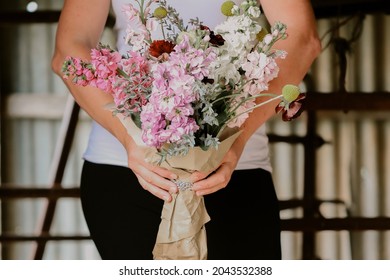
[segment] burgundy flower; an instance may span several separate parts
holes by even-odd
[[[282,111],[282,120],[285,121],[290,121],[300,116],[303,110],[303,102],[305,98],[306,97],[304,93],[300,93],[298,97],[293,101],[291,102],[287,102],[283,100],[279,103],[275,109],[275,112],[278,113]]]
[[[200,25],[200,29],[202,30],[206,30],[210,31],[210,28],[208,26],[204,25]]]
[[[222,36],[218,34],[216,36],[214,32],[215,31],[211,31],[210,28],[204,25],[200,25],[200,29],[203,30],[208,30],[210,34],[209,33],[210,39],[210,43],[215,46],[220,46],[224,45],[225,40],[224,40]]]
[[[202,83],[207,84],[213,84],[214,83],[214,79],[211,79],[207,77],[204,77],[202,81]]]
[[[159,57],[165,53],[168,54],[172,52],[175,46],[173,43],[165,40],[156,40],[152,42],[149,48],[149,52],[151,56],[158,58]]]

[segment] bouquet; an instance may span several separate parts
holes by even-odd
[[[300,114],[303,95],[295,85],[286,85],[281,94],[267,93],[269,82],[278,76],[277,58],[283,59],[287,55],[285,51],[272,49],[276,41],[286,38],[286,26],[279,22],[272,26],[269,33],[259,24],[261,12],[255,0],[247,0],[238,5],[231,1],[224,2],[220,9],[227,19],[212,30],[197,19],[191,19],[186,27],[177,11],[163,0],[136,0],[137,6],[129,4],[123,8],[130,25],[125,39],[131,48],[126,54],[122,54],[108,46],[101,44],[91,51],[91,61],[68,56],[63,66],[64,78],[72,77],[75,84],[83,86],[94,86],[112,95],[114,102],[110,108],[126,127],[138,145],[145,147],[145,159],[175,171],[179,176],[177,183],[180,192],[173,194],[173,201],[164,205],[160,227],[153,253],[155,259],[207,259],[205,225],[210,218],[205,208],[203,198],[195,195],[191,190],[192,182],[187,181],[192,171],[210,172],[218,167],[223,157],[240,133],[239,129],[253,110],[277,99],[281,100],[275,112],[283,111],[283,120],[291,120]],[[151,38],[156,28],[161,28],[162,38]],[[266,102],[256,103],[256,99],[262,96],[270,96]]]

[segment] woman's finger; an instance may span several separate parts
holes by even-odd
[[[194,183],[206,178],[208,175],[209,177],[210,172],[208,173],[196,171],[194,172],[190,175],[189,181]]]
[[[143,180],[144,181],[151,185],[158,187],[166,191],[168,191],[172,193],[176,193],[177,191],[177,187],[175,183],[163,177],[143,166],[139,166],[135,169],[134,167],[133,171],[136,173],[138,178],[142,178]]]
[[[205,195],[213,193],[225,187],[228,183],[231,177],[232,172],[231,172],[230,168],[226,165],[222,164],[217,170],[206,178],[195,183],[194,184],[192,188],[196,193],[198,195]]]
[[[172,198],[169,192],[150,183],[146,181],[140,176],[136,175],[138,179],[139,182],[144,189],[152,194],[157,197],[165,201],[169,202],[173,199]]]
[[[163,168],[159,166],[154,165],[146,163],[146,167],[151,171],[161,176],[162,177],[172,180],[174,180],[178,178],[178,176],[174,173],[171,171],[165,168]]]

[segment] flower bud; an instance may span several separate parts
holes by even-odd
[[[166,17],[167,15],[167,10],[163,7],[157,7],[154,11],[153,16],[159,19],[162,19]]]
[[[231,1],[225,1],[221,6],[221,11],[223,15],[227,16],[231,16],[233,15],[232,10],[232,8],[236,5],[235,2]]]
[[[282,95],[285,101],[289,103],[295,101],[298,97],[300,93],[300,91],[298,87],[294,85],[288,84],[284,86],[282,90]]]

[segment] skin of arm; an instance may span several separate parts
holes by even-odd
[[[303,79],[315,58],[318,56],[321,50],[321,44],[317,32],[314,14],[309,0],[259,0],[259,3],[262,7],[264,13],[271,25],[277,21],[279,21],[287,25],[287,30],[288,38],[277,42],[273,48],[284,50],[288,53],[286,59],[278,59],[279,71],[278,77],[271,82],[269,88],[269,92],[276,93],[280,93],[283,86],[287,84],[293,84],[298,85]],[[191,178],[194,183],[193,190],[199,195],[206,195],[217,191],[227,185],[236,166],[246,143],[252,134],[271,117],[275,114],[275,108],[280,101],[275,101],[254,110],[249,116],[241,128],[242,132],[224,158],[219,168],[212,175],[198,172],[194,173]],[[257,102],[265,101],[266,99],[258,99]]]
[[[128,165],[136,175],[143,188],[158,197],[167,201],[171,200],[171,193],[177,192],[177,187],[170,179],[175,179],[178,177],[173,173],[160,167],[150,164],[146,162],[141,151],[135,143],[117,117],[114,117],[110,111],[104,109],[104,105],[113,102],[112,97],[108,94],[93,87],[83,87],[75,85],[69,80],[63,79],[66,85],[80,107],[88,113],[92,118],[106,129],[118,139],[124,146],[128,154]],[[90,60],[90,55],[91,49],[96,47],[101,37],[110,8],[110,0],[65,0],[64,5],[59,21],[56,36],[56,41],[54,54],[52,60],[52,70],[62,78],[61,68],[64,61],[67,56],[79,57],[83,59]]]

